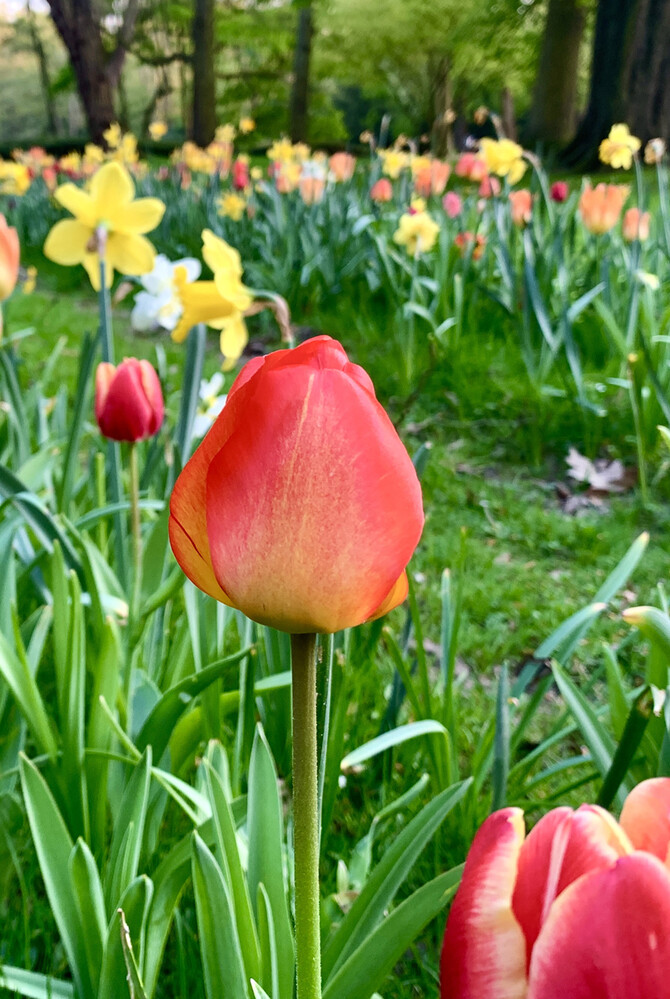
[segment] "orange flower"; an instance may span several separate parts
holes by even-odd
[[[465,231],[457,234],[454,240],[454,244],[459,250],[461,256],[465,256],[469,246],[474,245],[472,252],[472,258],[476,260],[480,259],[483,254],[486,243],[485,237],[481,234],[474,235],[471,231]]]
[[[637,239],[643,241],[649,238],[650,212],[640,212],[637,207],[632,207],[624,213],[622,225],[623,238],[629,242]]]
[[[18,278],[20,251],[18,234],[16,229],[8,226],[4,215],[0,214],[0,302],[8,298],[14,289]]]
[[[416,174],[414,178],[414,187],[415,191],[420,197],[427,198],[432,194],[437,195],[442,194],[446,186],[450,173],[450,168],[449,164],[440,160],[432,160],[430,164],[421,168]]]
[[[526,189],[521,189],[516,191],[510,192],[509,197],[512,221],[518,227],[522,227],[530,222],[532,214],[532,196],[530,190]]]
[[[467,152],[462,154],[457,163],[455,169],[455,174],[472,182],[481,182],[488,173],[486,162],[475,154],[471,152]]]
[[[618,221],[624,204],[629,194],[630,189],[624,185],[615,185],[600,183],[594,189],[588,182],[584,188],[579,203],[579,210],[583,223],[590,232],[600,235],[611,230]]]
[[[491,814],[479,831],[468,854],[463,877],[448,919],[441,960],[441,998],[446,999],[646,999],[667,995],[670,976],[670,874],[667,863],[670,841],[670,778],[644,780],[628,795],[618,824],[605,810],[594,805],[556,808],[546,814],[526,837],[522,810],[510,807]]]
[[[292,633],[332,633],[381,615],[402,602],[407,593],[406,565],[419,539],[423,524],[421,490],[412,462],[382,406],[377,402],[368,373],[350,362],[340,343],[321,335],[290,350],[280,350],[247,363],[231,388],[223,411],[179,476],[170,503],[169,533],[173,552],[186,575],[207,594],[244,612],[251,620]]]
[[[346,152],[341,151],[332,155],[329,160],[329,166],[333,179],[337,182],[349,181],[353,177],[356,161],[354,156]]]
[[[299,183],[299,189],[301,197],[304,203],[309,205],[320,202],[323,198],[325,190],[325,181],[324,177],[308,173],[301,176]]]
[[[370,196],[372,200],[380,203],[392,201],[393,196],[393,189],[391,181],[387,178],[384,177],[379,179],[372,187],[370,191]]]

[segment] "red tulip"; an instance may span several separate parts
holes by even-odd
[[[551,199],[557,203],[561,203],[567,200],[569,193],[569,188],[567,182],[563,181],[557,181],[552,184],[550,192]]]
[[[233,187],[237,190],[244,190],[250,185],[250,177],[248,160],[240,157],[235,160],[232,167]]]
[[[256,621],[291,633],[334,632],[383,614],[401,602],[407,594],[406,565],[420,537],[423,523],[421,491],[411,460],[376,397],[368,374],[349,361],[340,343],[321,335],[292,350],[281,350],[253,360],[242,369],[228,395],[226,406],[177,480],[170,504],[170,541],[176,557],[187,576],[204,592],[239,609]]]
[[[95,412],[98,425],[103,435],[112,440],[133,442],[153,436],[158,432],[163,421],[164,407],[162,392],[157,373],[148,361],[129,358],[122,361],[118,368],[107,362],[99,364],[96,374],[95,397]]]
[[[508,807],[489,816],[475,837],[448,921],[441,959],[441,999],[645,999],[667,995],[670,978],[670,872],[667,865],[670,840],[670,778],[660,778],[640,783],[626,799],[619,823],[598,806],[582,805],[576,812],[564,807],[551,810],[525,838],[522,810]]]

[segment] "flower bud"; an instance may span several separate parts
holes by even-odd
[[[161,385],[155,370],[148,361],[126,358],[118,367],[106,362],[100,364],[96,372],[95,395],[95,415],[101,434],[112,440],[133,442],[153,436],[158,432],[163,421],[164,407]]]

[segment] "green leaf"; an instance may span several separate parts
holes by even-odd
[[[192,875],[205,988],[207,999],[240,999],[248,995],[248,979],[245,972],[238,934],[233,903],[220,867],[198,834],[194,832],[192,842]]]
[[[374,869],[358,898],[328,941],[323,952],[323,970],[325,981],[330,978],[383,918],[396,893],[424,847],[434,834],[446,816],[465,795],[472,782],[468,779],[446,789],[429,802],[398,836]],[[368,959],[373,952],[368,950]]]
[[[77,388],[74,404],[70,411],[70,431],[62,467],[63,471],[58,494],[58,509],[66,512],[70,501],[76,466],[79,460],[79,447],[88,407],[88,397],[91,380],[91,375],[97,352],[97,339],[86,333],[81,346],[79,368],[76,384]]]
[[[102,962],[104,943],[106,935],[106,923],[103,892],[97,867],[93,856],[87,844],[80,837],[75,844],[69,858],[69,869],[75,903],[78,908],[81,926],[85,929],[83,936],[91,981],[97,982]]]
[[[136,953],[141,953],[144,934],[153,893],[153,883],[147,876],[139,876],[129,884],[120,899],[116,899],[116,905],[107,929],[105,948],[100,977],[100,984],[96,999],[119,999],[128,992],[127,971],[122,935],[121,912],[132,934],[132,943]]]
[[[507,783],[509,770],[510,750],[509,699],[509,687],[507,666],[503,665],[500,675],[496,705],[496,721],[494,747],[494,755],[492,773],[492,811],[504,807],[507,799]]]
[[[4,636],[0,632],[0,673],[8,685],[30,730],[40,752],[54,759],[58,751],[58,747],[52,731],[50,721],[36,681],[30,672],[29,665],[14,653]]]
[[[388,975],[425,926],[444,908],[458,886],[462,873],[462,868],[456,868],[439,876],[415,892],[369,933],[356,937],[356,947],[345,962],[328,977],[323,993],[323,999],[368,999],[381,986]]]
[[[279,795],[276,770],[270,749],[260,724],[256,731],[249,768],[247,825],[249,840],[248,879],[250,895],[253,903],[257,902],[259,886],[264,885],[270,905],[276,936],[278,954],[281,954],[279,992],[275,999],[292,999],[294,974],[294,948],[293,935],[288,906],[288,892],[284,874],[282,805]]]
[[[639,747],[653,712],[653,698],[651,689],[647,686],[643,688],[631,707],[624,729],[609,770],[605,777],[596,802],[604,808],[609,808],[615,796],[629,771]]]
[[[7,965],[0,965],[0,986],[29,999],[75,999],[75,991],[72,983],[41,974],[17,968]]]
[[[427,719],[399,726],[378,736],[354,750],[342,759],[340,766],[342,770],[355,766],[395,746],[421,736],[435,734],[443,736],[448,745],[448,738],[447,731],[441,723],[432,719]]]
[[[60,812],[46,783],[33,763],[20,753],[19,764],[22,789],[32,836],[51,909],[59,931],[79,996],[83,999],[95,999],[96,990],[90,976],[87,958],[85,935],[86,929],[82,924],[73,892],[69,864],[73,844]]]
[[[133,950],[132,941],[129,928],[123,910],[119,908],[118,912],[120,927],[121,944],[127,973],[127,979],[130,995],[130,999],[146,999],[146,995]]]
[[[117,905],[119,899],[128,886],[136,878],[143,838],[149,794],[152,753],[149,745],[136,765],[125,789],[115,821],[105,881],[105,894],[107,911],[111,912]]]

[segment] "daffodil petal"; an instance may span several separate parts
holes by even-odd
[[[124,208],[132,201],[134,194],[134,185],[127,171],[119,163],[112,161],[102,166],[92,178],[90,187],[91,197],[96,206],[99,218],[109,221],[113,228],[113,223],[118,212]]]
[[[81,223],[93,230],[97,223],[96,208],[95,202],[87,192],[71,183],[66,183],[57,188],[54,194],[55,199]]]
[[[92,229],[76,219],[66,219],[56,223],[48,234],[43,250],[46,257],[61,265],[70,266],[83,262],[87,245],[92,235]]]
[[[241,355],[248,341],[248,335],[246,326],[241,316],[238,314],[226,321],[221,331],[220,338],[220,349],[225,358],[233,360],[237,360]]]
[[[154,263],[155,252],[151,243],[141,235],[112,232],[108,236],[106,258],[109,266],[123,274],[130,275],[140,275],[151,271]]]
[[[126,234],[143,234],[151,231],[157,227],[161,220],[165,211],[165,204],[157,198],[142,198],[134,201],[130,204],[121,206],[115,214],[114,221],[114,231]]]

